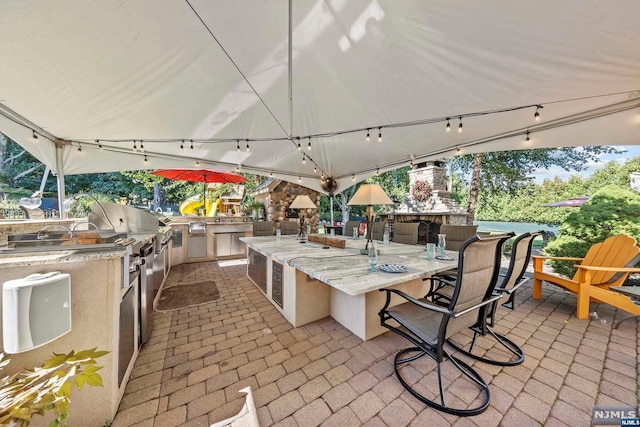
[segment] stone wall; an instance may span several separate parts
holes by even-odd
[[[308,195],[315,205],[319,207],[319,202],[320,194],[316,191],[285,181],[280,181],[269,193],[264,202],[267,210],[267,219],[275,222],[288,221],[299,221],[297,213],[295,216],[287,218],[287,211],[295,199],[299,195]],[[316,231],[319,220],[318,209],[307,209],[305,213],[307,223],[311,225],[312,232]]]

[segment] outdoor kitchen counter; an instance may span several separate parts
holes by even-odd
[[[370,339],[386,331],[380,324],[377,313],[384,304],[385,294],[377,291],[383,288],[398,289],[414,297],[423,297],[428,290],[428,283],[421,280],[431,275],[457,266],[457,260],[451,261],[427,260],[422,246],[395,244],[384,245],[378,242],[376,246],[379,250],[378,264],[400,264],[408,268],[402,273],[369,272],[367,255],[360,255],[360,249],[364,249],[367,240],[346,238],[346,249],[335,248],[323,249],[321,244],[311,243],[302,244],[292,236],[282,236],[279,240],[274,237],[253,237],[241,239],[249,248],[247,273],[249,277],[293,326],[297,327],[327,316],[332,317],[363,340]],[[400,299],[394,296],[392,305],[399,303]]]
[[[59,271],[70,275],[71,285],[71,306],[72,328],[70,332],[38,348],[16,354],[10,354],[11,363],[3,369],[7,375],[22,369],[39,366],[54,353],[68,353],[71,349],[82,350],[94,348],[110,352],[96,361],[103,368],[98,372],[102,377],[104,387],[85,387],[81,390],[73,390],[71,399],[69,425],[98,426],[109,425],[116,413],[130,374],[138,354],[137,346],[128,362],[123,380],[119,383],[119,358],[121,326],[121,305],[125,301],[138,301],[137,282],[125,290],[122,285],[125,272],[123,259],[127,254],[126,247],[92,248],[83,249],[43,251],[28,253],[21,248],[20,253],[0,255],[0,284],[10,280],[21,279],[33,274]],[[48,425],[49,417],[35,417],[33,426]],[[137,234],[128,236],[138,241],[153,238],[153,234]],[[131,324],[127,332],[134,339],[138,324]],[[137,302],[132,305],[133,314],[137,316]],[[0,348],[4,349],[4,344],[0,340]]]

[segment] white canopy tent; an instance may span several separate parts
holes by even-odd
[[[414,163],[467,153],[542,147],[640,144],[640,2],[633,0],[538,0],[534,2],[442,0],[259,0],[116,0],[95,2],[82,0],[4,0],[0,5],[0,129],[59,175],[138,169],[201,167],[270,175],[322,191],[320,175],[335,178],[339,191],[376,173]],[[444,132],[448,117],[453,131]],[[537,110],[542,120],[533,120]],[[465,131],[456,132],[461,122]]]

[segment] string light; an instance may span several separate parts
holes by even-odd
[[[246,143],[246,147],[245,151],[248,152],[250,152],[249,140],[247,138]]]
[[[237,152],[239,153],[240,151],[239,138],[237,141],[236,153]]]
[[[180,149],[181,152],[184,152],[184,138],[181,142]]]
[[[148,161],[147,155],[145,153],[144,158],[144,162],[147,163]]]
[[[301,151],[301,148],[300,139],[298,136],[297,141],[298,141],[297,146],[297,150],[300,151]]]
[[[136,144],[137,142],[134,138],[133,143],[133,150],[135,151],[137,150],[137,146]]]
[[[302,163],[305,164],[306,164],[306,155],[303,154],[303,156]]]
[[[200,165],[200,164],[199,160],[196,160],[196,166],[199,167]]]
[[[352,181],[355,181],[355,174],[352,174]]]
[[[300,176],[298,176],[298,182],[301,182],[302,180]]]
[[[378,131],[379,129],[378,142],[382,142],[382,138],[381,129],[379,126]]]
[[[237,173],[240,169],[240,165],[237,165],[236,167],[236,171]]]
[[[312,147],[311,144],[311,137],[308,137],[308,143],[307,150],[310,151],[311,151]]]
[[[82,152],[82,148],[80,144],[79,143],[77,150],[78,152]]]
[[[530,132],[528,128],[527,130],[525,142],[525,144],[529,144],[530,142]]]
[[[370,142],[370,129],[367,129],[366,140],[366,142]]]
[[[144,149],[143,140],[140,140],[140,149],[144,151]]]
[[[193,151],[194,149],[193,143],[193,139],[191,139],[190,142],[190,150]]]
[[[37,142],[39,138],[38,137],[38,136],[35,131],[36,130],[32,130],[32,140],[35,142]]]
[[[539,109],[540,109],[544,107],[541,105],[537,105],[536,108],[536,110],[534,114],[534,118],[536,121],[540,121],[541,117],[540,116]]]
[[[314,173],[317,173],[317,168],[318,167],[314,166]]]
[[[450,118],[448,117],[447,117],[446,121],[447,119],[446,129],[445,127],[446,131],[446,132],[450,132],[451,128],[450,122]]]
[[[95,141],[97,144],[99,149],[102,150],[103,150],[103,147],[98,139],[95,140]]]
[[[460,123],[458,127],[458,133],[462,133],[463,131],[462,116],[459,116]]]
[[[324,180],[325,178],[323,171],[321,174],[321,180]]]
[[[273,173],[272,170],[270,173],[270,177],[273,177]]]
[[[379,168],[376,168],[376,176],[379,176],[380,172],[379,173]]]

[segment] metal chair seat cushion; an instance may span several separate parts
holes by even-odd
[[[410,302],[406,302],[392,307],[386,310],[389,316],[412,333],[420,337],[425,343],[431,346],[436,345],[438,336],[440,321],[445,314],[427,309],[423,307]],[[426,304],[431,304],[427,301],[423,299],[418,300]]]

